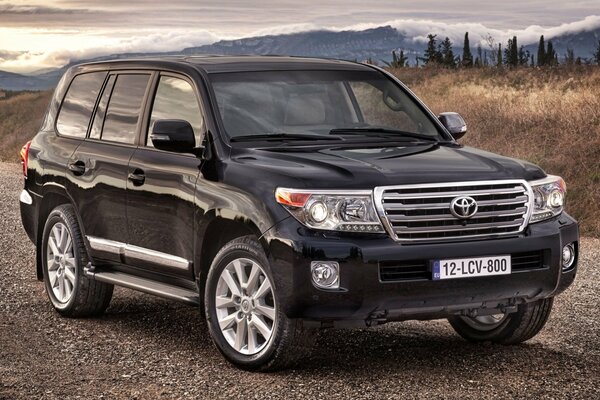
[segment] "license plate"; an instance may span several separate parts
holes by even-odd
[[[485,276],[505,275],[511,273],[511,258],[508,254],[504,256],[494,256],[486,257],[466,258],[435,260],[433,263],[433,280],[451,279],[472,277]]]

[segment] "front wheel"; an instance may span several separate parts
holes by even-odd
[[[315,332],[304,329],[301,322],[289,319],[282,310],[281,301],[270,270],[269,262],[257,240],[250,235],[228,242],[215,257],[208,273],[205,294],[205,312],[210,333],[215,344],[221,353],[232,363],[243,369],[258,371],[276,370],[291,366],[310,350]]]
[[[458,334],[467,340],[475,342],[491,341],[496,343],[505,344],[517,344],[528,340],[535,336],[544,326],[551,312],[553,301],[553,297],[519,305],[516,312],[508,314],[500,314],[494,315],[473,317],[461,316],[449,318],[449,322]]]

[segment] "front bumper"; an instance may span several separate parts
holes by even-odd
[[[513,310],[517,304],[554,296],[567,288],[574,281],[578,262],[567,272],[563,272],[561,266],[562,247],[569,243],[575,243],[578,249],[579,236],[577,222],[564,212],[560,217],[531,225],[518,237],[451,243],[402,245],[383,235],[361,235],[326,233],[307,230],[291,217],[271,229],[264,237],[269,244],[268,248],[275,284],[280,294],[281,306],[288,317],[320,322],[350,323],[355,322],[366,323],[411,319],[431,319],[460,314],[474,315]],[[418,279],[391,282],[381,281],[380,264],[416,260],[426,260],[513,254],[537,251],[544,255],[541,268],[520,270],[508,275],[432,281],[431,276]],[[340,290],[321,291],[312,285],[310,273],[310,264],[313,260],[338,262],[340,266]]]

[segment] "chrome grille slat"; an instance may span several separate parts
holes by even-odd
[[[499,228],[516,227],[521,225],[523,221],[522,219],[513,221],[500,223],[484,223],[469,225],[470,226],[454,225],[439,226],[431,227],[415,228],[404,226],[399,226],[395,225],[394,228],[397,233],[426,233],[442,231],[468,231],[482,229]]]
[[[460,182],[382,187],[375,188],[374,195],[375,203],[383,223],[390,234],[396,240],[402,242],[429,241],[443,241],[461,239],[465,240],[518,234],[524,230],[531,212],[533,193],[527,182],[523,180],[501,180],[497,181]],[[469,219],[459,219],[450,212],[450,205],[453,199],[460,196],[469,196],[476,200],[479,211]]]
[[[388,216],[389,221],[394,222],[409,222],[424,221],[445,221],[458,220],[450,214],[419,215],[397,215],[393,214]],[[500,217],[515,216],[522,216],[525,211],[526,213],[526,207],[521,207],[507,212],[503,212],[499,213],[494,211],[486,212],[478,212],[474,218]]]
[[[386,211],[403,210],[435,209],[449,208],[451,202],[441,202],[439,203],[413,204],[391,203],[385,207]],[[528,202],[528,197],[525,195],[510,199],[486,200],[477,201],[480,207],[492,205],[501,205],[524,204]],[[455,196],[462,195],[455,192]]]
[[[408,194],[385,194],[383,198],[384,200],[405,199],[440,198],[451,197],[456,197],[458,192],[461,195],[465,195],[473,197],[475,196],[494,195],[499,195],[521,193],[525,193],[524,188],[520,188],[516,187],[516,188],[509,190],[504,189],[499,191],[481,190],[466,190],[463,192],[456,191],[444,192],[424,193],[414,194],[416,195]]]

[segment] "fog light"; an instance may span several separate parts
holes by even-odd
[[[562,254],[562,268],[563,272],[569,270],[573,266],[575,259],[575,248],[573,243],[572,243],[563,247]]]
[[[336,262],[332,262],[312,261],[311,264],[311,274],[313,283],[317,288],[328,289],[339,289],[339,264]]]

